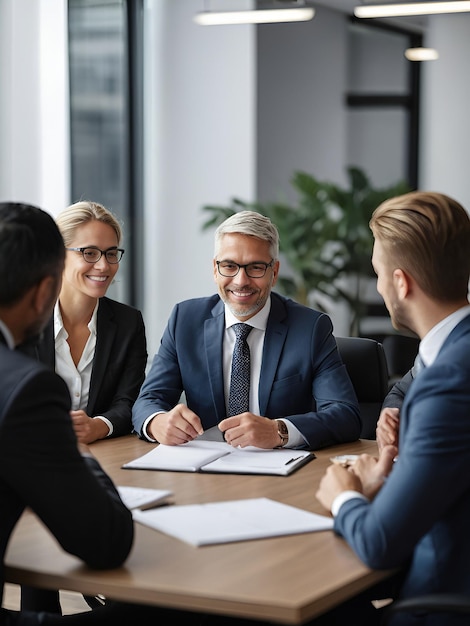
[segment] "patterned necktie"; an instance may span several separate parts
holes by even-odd
[[[249,410],[250,372],[250,350],[246,340],[253,327],[243,323],[239,323],[232,326],[236,335],[236,340],[233,352],[229,400],[228,403],[228,416],[237,415]]]

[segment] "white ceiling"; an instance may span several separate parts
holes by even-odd
[[[400,2],[409,0],[254,0],[254,3],[260,8],[272,8],[283,4],[298,5],[304,4],[318,8],[322,7],[339,11],[348,15],[353,16],[355,6],[362,4],[382,4],[395,1]],[[424,16],[413,16],[415,17],[385,18],[379,20],[383,23],[415,31],[423,31],[426,27],[428,18]],[[245,8],[247,4],[247,0],[199,0],[204,7],[204,10],[221,11],[237,10],[241,5]],[[427,0],[412,0],[415,2],[425,1]],[[366,22],[376,21],[378,20],[363,20]]]
[[[355,6],[363,4],[387,4],[393,0],[305,0],[306,4],[314,6],[323,7],[340,11],[352,16],[353,15]],[[401,27],[408,28],[411,30],[422,30],[426,27],[428,18],[425,16],[412,16],[414,17],[385,18],[381,20],[384,23],[395,24]],[[427,0],[412,0],[415,2],[425,1]],[[395,0],[398,2],[407,1],[405,0]],[[374,21],[372,20],[363,20],[366,21]]]

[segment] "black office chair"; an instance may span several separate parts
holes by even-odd
[[[337,346],[341,357],[346,367],[357,395],[360,407],[363,424],[361,439],[376,439],[376,426],[383,400],[388,391],[388,371],[386,359],[382,344],[374,339],[355,337],[336,337]]]
[[[393,602],[385,608],[382,618],[381,626],[387,626],[395,615],[405,612],[410,613],[445,613],[466,614],[470,615],[470,597],[460,593],[440,593],[436,594],[419,596]]]
[[[382,343],[387,362],[389,377],[389,387],[402,378],[412,366],[419,349],[419,338],[396,334],[391,335],[387,335],[383,338]]]

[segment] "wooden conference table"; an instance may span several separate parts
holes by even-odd
[[[272,621],[285,624],[302,624],[389,576],[392,572],[371,570],[363,565],[346,543],[331,531],[326,531],[204,547],[196,547],[137,523],[134,547],[124,566],[115,570],[93,571],[82,565],[78,559],[65,553],[32,513],[26,510],[14,532],[7,551],[5,578],[9,582],[47,588],[64,589],[90,595],[100,593],[110,598],[175,608]],[[122,464],[150,450],[151,445],[131,435],[92,444],[91,449],[116,484],[173,490],[175,505],[265,496],[315,513],[326,514],[314,495],[331,455],[367,452],[376,454],[376,441],[362,440],[351,444],[336,446],[316,452],[317,458],[287,477],[191,473],[120,469]]]

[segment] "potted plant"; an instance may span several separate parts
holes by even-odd
[[[269,217],[278,228],[280,237],[280,252],[287,263],[278,279],[279,290],[301,303],[325,310],[324,299],[317,297],[321,294],[333,301],[346,301],[351,313],[349,335],[354,336],[358,334],[360,320],[364,314],[366,306],[361,296],[361,282],[373,275],[371,260],[373,240],[369,225],[369,221],[373,211],[384,199],[411,191],[406,183],[400,182],[387,188],[375,189],[364,172],[356,167],[348,167],[349,188],[344,189],[339,185],[320,181],[310,174],[299,171],[294,173],[291,182],[297,193],[298,201],[293,205],[280,202],[251,203],[233,197],[229,206],[204,205],[202,209],[210,215],[203,225],[204,230],[218,225],[233,213],[243,210],[253,210]]]

